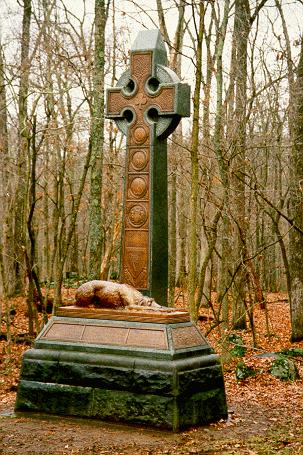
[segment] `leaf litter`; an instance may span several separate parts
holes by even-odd
[[[223,337],[235,333],[243,339],[246,351],[242,358],[229,356],[223,366],[225,385],[229,411],[228,418],[204,427],[192,428],[179,433],[175,433],[144,427],[113,424],[92,420],[54,416],[14,415],[14,405],[20,370],[22,353],[29,348],[29,343],[17,341],[19,335],[27,333],[27,315],[25,299],[20,297],[13,299],[10,303],[13,309],[11,329],[12,341],[9,351],[7,342],[2,335],[0,342],[0,455],[16,454],[21,455],[84,455],[105,454],[118,455],[135,454],[139,455],[176,454],[281,454],[303,455],[303,357],[293,357],[301,378],[294,381],[283,381],[272,376],[269,371],[273,360],[272,354],[287,349],[303,349],[303,342],[290,343],[290,322],[288,301],[286,294],[269,294],[267,298],[268,308],[269,334],[266,325],[265,311],[256,306],[254,312],[255,324],[257,336],[257,346],[253,345],[251,330],[223,332]],[[208,333],[208,339],[215,350],[225,358],[226,346],[222,341],[222,330],[218,327],[213,328],[214,323],[211,310],[203,307],[200,313],[202,317],[198,324],[203,333]],[[239,361],[243,361],[245,365],[255,370],[255,376],[240,380],[236,379],[235,370]],[[68,303],[72,300],[74,290],[65,290],[65,296]],[[7,332],[4,319],[1,326],[1,335]],[[259,357],[260,354],[269,354],[265,357]]]

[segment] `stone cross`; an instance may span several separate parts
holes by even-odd
[[[106,117],[115,120],[119,129],[127,136],[126,176],[123,221],[121,282],[129,284],[138,289],[146,295],[150,295],[160,304],[167,305],[168,250],[167,205],[167,149],[166,138],[177,126],[182,116],[189,116],[190,104],[190,87],[180,81],[176,74],[167,67],[167,57],[164,43],[159,30],[140,31],[133,45],[130,54],[130,69],[124,72],[115,87],[107,90]]]

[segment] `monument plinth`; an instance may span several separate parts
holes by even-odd
[[[24,353],[16,403],[16,411],[31,411],[96,418],[110,421],[145,424],[176,430],[217,420],[228,416],[221,365],[218,357],[185,311],[160,307],[156,304],[166,305],[167,283],[167,169],[166,138],[176,127],[182,116],[189,115],[189,86],[181,83],[177,76],[167,66],[165,47],[158,30],[139,33],[130,54],[130,69],[123,74],[116,86],[107,91],[107,117],[115,120],[119,128],[127,138],[126,178],[123,225],[121,282],[133,286],[134,292],[123,285],[115,285],[96,280],[84,284],[79,302],[103,303],[107,308],[61,307],[44,328],[37,338],[33,348]],[[145,308],[143,303],[153,305],[152,309]],[[134,303],[137,308],[125,308]],[[116,310],[107,309],[111,303]],[[144,292],[144,296],[134,288]]]
[[[109,421],[131,423],[146,424],[175,431],[194,425],[205,424],[226,416],[226,405],[222,372],[219,359],[195,325],[189,321],[188,313],[182,312],[166,315],[170,322],[164,322],[163,315],[156,315],[153,322],[146,322],[146,318],[152,321],[150,311],[141,316],[144,321],[129,321],[130,315],[125,313],[125,319],[116,320],[116,313],[108,310],[106,315],[109,319],[97,319],[103,315],[92,311],[91,319],[87,317],[88,310],[83,309],[84,318],[80,318],[79,308],[74,318],[71,310],[66,310],[70,315],[53,317],[36,339],[34,348],[27,351],[24,355],[16,405],[16,410],[41,412],[95,418]],[[65,314],[66,308],[60,309]]]

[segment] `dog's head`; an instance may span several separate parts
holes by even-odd
[[[143,296],[141,303],[141,305],[148,307],[160,307],[160,305],[158,305],[152,297],[147,296]]]

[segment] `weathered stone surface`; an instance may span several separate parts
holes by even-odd
[[[21,376],[24,380],[43,382],[52,382],[109,389],[127,390],[138,393],[159,393],[163,395],[177,395],[180,389],[183,394],[191,394],[199,390],[205,390],[209,388],[223,386],[221,367],[215,356],[204,356],[196,358],[182,359],[171,364],[161,360],[151,360],[139,359],[135,361],[130,358],[107,356],[83,354],[77,359],[77,354],[61,356],[59,352],[57,356],[47,350],[32,350],[24,356]],[[174,378],[178,374],[178,387],[176,386]],[[48,358],[52,357],[53,361]]]
[[[238,363],[236,367],[236,377],[238,380],[242,380],[256,375],[256,372],[252,367],[245,365],[246,364],[242,361]]]
[[[199,392],[217,388],[224,389],[223,376],[221,365],[218,364],[213,366],[209,365],[203,368],[196,369],[179,373],[178,378],[179,386],[182,391],[182,395],[191,395]]]
[[[98,418],[110,421],[147,424],[158,427],[171,429],[175,431],[193,425],[205,424],[226,417],[226,405],[224,389],[216,389],[197,393],[191,396],[168,397],[150,393],[142,394],[126,391],[66,385],[67,384],[53,384],[22,380],[19,385],[16,409],[23,411],[30,411]]]
[[[54,414],[58,414],[80,416],[89,416],[90,410],[92,389],[88,387],[79,387],[62,384],[21,380],[18,389],[16,404],[15,406],[16,410],[42,412]]]
[[[27,359],[23,357],[21,376],[24,379],[30,381],[53,382],[58,382],[58,362],[51,361],[45,360],[38,360]]]
[[[202,391],[184,399],[184,397],[179,397],[178,404],[179,414],[180,418],[178,424],[178,428],[185,428],[194,425],[202,425],[227,417],[226,397],[225,396],[224,389],[219,388],[206,391]]]
[[[58,382],[65,384],[71,384],[79,386],[88,386],[102,389],[119,390],[126,390],[138,393],[160,393],[164,395],[173,393],[172,382],[172,374],[164,373],[157,371],[149,371],[128,369],[118,366],[114,367],[110,367],[95,365],[65,363],[60,363],[57,374]]]
[[[146,424],[164,428],[173,428],[174,425],[173,416],[175,406],[173,397],[165,397],[157,395],[129,393],[120,391],[104,390],[99,389],[95,391],[91,415],[105,420]]]
[[[281,357],[273,361],[270,369],[270,373],[274,376],[280,379],[285,380],[291,380],[293,381],[300,378],[297,366],[296,366],[295,362],[290,359],[289,359]]]
[[[200,392],[191,396],[167,397],[149,393],[141,394],[124,391],[74,386],[63,384],[50,384],[21,380],[19,387],[16,408],[23,411],[33,411],[57,414],[92,417],[110,421],[147,424],[158,427],[176,430],[194,425],[205,424],[226,417],[226,405],[224,392],[223,388]]]

